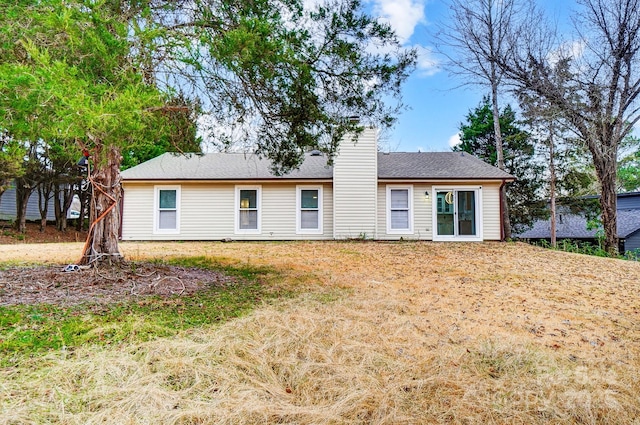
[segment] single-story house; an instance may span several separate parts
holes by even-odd
[[[624,252],[640,249],[640,192],[632,192],[630,193],[622,193],[617,195],[617,229],[620,242],[619,251]],[[568,239],[580,242],[596,243],[596,235],[597,229],[588,229],[588,218],[583,214],[572,212],[567,207],[559,206],[556,213],[556,236],[557,240]],[[518,238],[535,242],[543,240],[550,241],[551,229],[549,220],[537,220],[531,228],[517,235]],[[598,197],[589,197],[596,199]]]
[[[377,144],[377,131],[369,128],[354,142],[346,138],[341,144],[332,166],[327,166],[327,159],[318,151],[308,152],[300,168],[286,175],[276,176],[269,171],[270,162],[252,154],[234,153],[211,153],[200,155],[165,154],[122,172],[123,196],[121,236],[123,240],[288,240],[305,239],[322,240],[360,238],[384,240],[414,239],[442,241],[477,241],[502,239],[501,215],[499,197],[500,188],[514,177],[466,153],[452,152],[380,153]]]

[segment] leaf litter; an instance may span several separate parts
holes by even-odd
[[[231,283],[236,279],[220,272],[193,267],[183,267],[141,262],[129,262],[119,266],[92,268],[80,268],[58,265],[27,267],[10,267],[0,271],[0,306],[23,304],[53,304],[61,306],[70,306],[88,302],[104,304],[123,301],[129,299],[147,296],[156,296],[167,297],[179,295],[190,295],[213,285],[225,285]]]

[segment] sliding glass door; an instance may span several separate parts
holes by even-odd
[[[435,212],[434,216],[435,226],[434,240],[446,240],[463,239],[470,240],[481,239],[480,226],[480,216],[479,189],[453,188],[449,189],[435,189]]]

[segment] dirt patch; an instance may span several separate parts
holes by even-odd
[[[13,267],[0,271],[0,305],[33,304],[45,303],[66,306],[90,302],[104,304],[154,295],[165,297],[176,295],[189,295],[212,285],[223,285],[233,282],[233,278],[217,272],[202,269],[160,265],[146,262],[130,262],[116,268],[80,268],[74,271],[65,271],[68,265],[59,264],[31,267]],[[18,245],[29,245],[22,259],[26,259],[28,253],[34,254],[33,260],[46,258],[62,252],[59,243],[74,242],[85,242],[86,232],[71,230],[60,232],[51,224],[41,231],[38,223],[28,221],[25,233],[19,233],[12,229],[10,222],[0,220],[0,245],[11,245],[18,249],[24,249]],[[68,256],[79,256],[81,251],[71,249]],[[70,258],[62,258],[57,261],[74,261]]]
[[[23,244],[67,242],[85,242],[87,235],[86,231],[79,232],[74,229],[69,229],[63,232],[57,230],[54,225],[50,223],[42,230],[40,230],[40,224],[33,222],[28,222],[26,226],[26,231],[22,233],[15,231],[12,227],[12,223],[7,221],[0,221],[0,244]]]
[[[60,265],[31,267],[13,267],[0,271],[0,305],[31,304],[45,303],[66,306],[89,302],[94,303],[109,303],[153,295],[165,297],[177,295],[189,295],[213,285],[223,286],[234,282],[234,278],[218,272],[196,268],[187,268],[146,263],[129,263],[120,267],[108,268],[83,268],[73,271],[64,271],[73,267]]]

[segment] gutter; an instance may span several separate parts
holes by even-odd
[[[120,215],[119,219],[118,240],[122,242],[123,230],[123,212],[124,212],[123,208],[125,193],[124,187],[121,186],[121,195],[119,208],[119,215]]]

